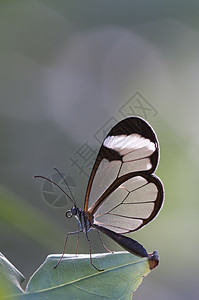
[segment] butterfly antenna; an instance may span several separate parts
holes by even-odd
[[[70,193],[71,197],[73,199],[73,203],[75,204],[76,207],[76,202],[73,195],[69,185],[68,184],[61,172],[55,167],[53,169],[58,173],[66,185],[66,186]]]
[[[38,175],[36,175],[32,178],[39,178],[44,179],[48,181],[56,186],[70,199],[75,206],[76,208],[76,204],[73,198],[70,197],[58,184],[52,180],[44,176]]]

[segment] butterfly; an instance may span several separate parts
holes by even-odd
[[[91,248],[91,242],[88,234],[91,229],[97,229],[98,233],[101,232],[107,235],[126,250],[141,257],[150,257],[143,246],[136,241],[124,235],[139,230],[155,218],[159,212],[163,204],[164,196],[164,189],[161,180],[154,174],[159,162],[159,145],[157,137],[154,131],[147,121],[138,116],[124,119],[115,125],[106,136],[102,144],[93,167],[88,183],[83,210],[78,208],[73,197],[69,197],[73,203],[73,207],[65,213],[67,218],[75,216],[78,222],[79,230],[67,233],[63,253],[59,261],[55,267],[60,263],[64,254],[67,240],[70,235],[84,232],[89,243],[90,253],[90,262],[95,269],[102,271],[95,266],[92,261]],[[40,176],[34,176],[36,177],[47,178]],[[57,184],[48,179],[51,183]],[[59,173],[62,176],[60,172],[56,169]]]

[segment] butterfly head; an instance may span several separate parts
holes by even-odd
[[[69,211],[68,209],[65,214],[67,218],[71,218],[72,216],[76,216],[78,211],[78,208],[76,206],[72,207]]]

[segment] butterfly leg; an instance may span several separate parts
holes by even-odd
[[[101,243],[105,250],[110,253],[114,253],[114,251],[109,250],[105,245],[103,241],[100,233],[98,229],[97,231],[98,235]]]
[[[62,255],[58,262],[54,267],[54,269],[58,266],[62,259],[64,255],[66,247],[67,242],[69,235],[76,234],[78,234],[84,230],[80,230],[73,232],[69,232],[66,236],[66,237],[65,241]]]
[[[88,238],[88,234],[86,231],[86,237],[89,243],[90,257],[90,262],[93,267],[98,271],[104,271],[104,269],[99,269],[93,264],[92,259],[91,243],[89,236]]]
[[[76,245],[75,252],[76,256],[78,254],[79,240],[79,233],[77,233],[78,235]],[[79,228],[79,227],[78,226],[78,228]]]

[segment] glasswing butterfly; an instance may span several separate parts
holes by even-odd
[[[67,195],[73,203],[71,210],[66,211],[66,217],[70,218],[74,215],[78,221],[79,230],[74,232],[69,232],[66,237],[63,254],[55,267],[59,264],[64,254],[67,240],[69,235],[84,232],[89,243],[90,251],[90,261],[93,267],[100,271],[92,262],[91,249],[91,244],[88,233],[91,229],[97,229],[98,233],[101,232],[107,235],[126,250],[141,257],[150,257],[143,246],[136,241],[123,235],[136,231],[140,229],[155,218],[159,212],[162,206],[164,197],[164,190],[162,182],[154,173],[158,165],[159,159],[159,146],[156,134],[150,125],[143,119],[139,117],[129,117],[116,124],[105,137],[98,154],[89,179],[85,197],[84,210],[79,209],[76,205],[74,198]],[[65,193],[60,186],[43,176],[34,176],[46,179],[56,185]],[[62,174],[57,170],[60,175]]]

